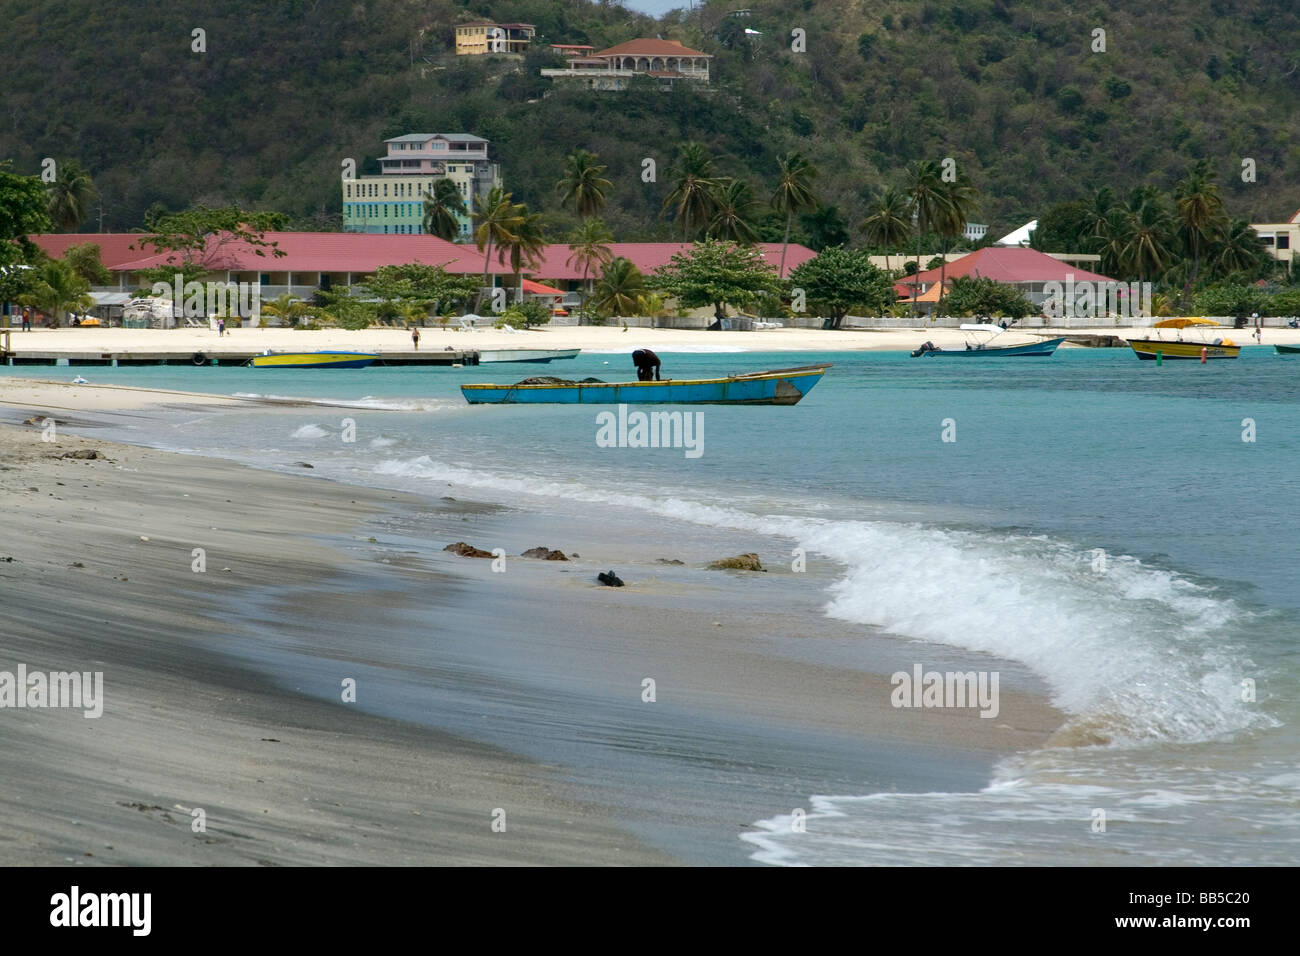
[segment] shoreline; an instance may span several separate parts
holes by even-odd
[[[579,348],[589,353],[622,354],[644,346],[664,351],[775,352],[909,351],[929,340],[941,347],[962,345],[970,334],[950,328],[913,328],[834,330],[784,328],[746,332],[579,326],[547,326],[511,333],[489,328],[472,332],[425,326],[423,331],[421,352],[523,348]],[[202,352],[210,357],[265,351],[305,351],[341,349],[411,354],[410,332],[404,328],[302,331],[282,328],[229,330],[223,338],[211,330],[186,328],[162,330],[60,328],[53,330],[14,331],[10,337],[13,352],[102,354],[107,350],[122,356],[163,351],[183,353]],[[1151,327],[1100,327],[1075,329],[1011,328],[1003,340],[1007,344],[1020,344],[1058,335],[1097,335],[1139,338],[1152,336]],[[1300,329],[1270,327],[1263,330],[1262,345],[1255,344],[1252,329],[1214,328],[1205,341],[1221,336],[1243,346],[1271,348],[1275,344],[1300,344]],[[1176,330],[1159,330],[1166,338],[1176,339]],[[1189,330],[1183,337],[1195,341],[1200,333]],[[1064,348],[1085,348],[1066,342]]]
[[[405,494],[249,468],[236,463],[61,436],[56,449],[105,448],[110,462],[48,459],[37,428],[2,428],[3,441],[27,443],[42,486],[77,467],[102,493],[131,502],[105,524],[103,499],[63,505],[46,516],[19,508],[33,536],[51,520],[78,524],[79,547],[111,550],[122,568],[170,538],[173,566],[150,570],[172,584],[167,608],[150,607],[148,592],[104,576],[85,589],[86,568],[71,570],[35,540],[44,567],[5,589],[30,603],[24,623],[41,637],[4,649],[35,667],[52,651],[70,655],[83,643],[53,630],[66,614],[44,614],[48,595],[77,592],[78,602],[108,601],[107,622],[135,638],[93,637],[89,644],[117,651],[130,693],[125,732],[109,738],[105,758],[127,767],[158,753],[201,750],[226,778],[254,762],[283,719],[299,747],[315,756],[283,768],[282,790],[320,779],[312,761],[353,766],[380,753],[422,767],[452,766],[456,776],[525,795],[486,801],[527,807],[523,818],[570,822],[529,827],[537,842],[525,848],[474,832],[445,821],[432,836],[374,795],[368,776],[335,788],[336,805],[364,804],[363,824],[338,810],[330,820],[337,835],[355,825],[399,836],[348,856],[342,846],[319,848],[290,821],[264,837],[289,859],[314,862],[418,862],[422,862],[743,863],[751,850],[738,835],[756,821],[804,804],[812,793],[983,785],[996,758],[1044,743],[1062,719],[1039,695],[1003,690],[1003,718],[985,722],[972,714],[892,711],[886,676],[829,659],[785,659],[791,637],[842,653],[892,646],[816,612],[816,590],[789,591],[789,575],[752,579],[691,568],[654,575],[632,561],[627,590],[591,587],[595,561],[630,553],[623,542],[571,566],[512,560],[507,589],[485,562],[442,554],[444,540],[498,541],[515,555],[540,535],[569,550],[551,516]],[[368,689],[410,669],[401,641],[371,642],[358,660],[358,633],[413,635],[412,617],[438,621],[430,687],[484,712],[485,729],[470,721],[448,733],[413,721],[425,706],[391,694],[339,732],[340,705],[302,688],[339,661],[354,660]],[[104,826],[126,827],[110,844],[139,840],[144,861],[257,863],[235,845],[196,853],[145,841],[144,820],[185,831],[174,805],[156,795],[166,786],[153,767],[152,786],[119,804],[144,803],[136,827],[98,815]],[[248,556],[251,567],[191,574],[188,542],[166,527],[199,504],[204,516],[188,533],[221,527],[212,551]],[[51,832],[15,809],[25,786],[0,787],[1,832]],[[462,823],[472,816],[472,793],[440,784],[441,814]],[[152,631],[180,620],[197,663],[184,664]],[[39,746],[15,747],[3,779],[29,782]],[[63,714],[55,750],[74,753],[89,721]],[[156,494],[131,515],[146,477],[179,479],[190,490]],[[658,674],[664,703],[649,721],[639,696],[644,675]],[[203,746],[159,728],[184,725],[186,717],[223,730],[202,736]],[[784,615],[757,609],[770,586],[784,587],[795,602]],[[225,605],[228,623],[242,617],[238,634],[211,629],[212,601]],[[229,714],[230,700],[249,701],[270,727]],[[249,821],[255,789],[236,789],[228,800]],[[386,779],[385,787],[403,795],[419,791],[414,780]],[[254,504],[209,489],[260,490]],[[447,704],[436,717],[454,725],[464,708]],[[33,562],[15,552],[16,564],[0,564],[5,578]],[[210,771],[193,760],[185,766],[191,783]],[[138,522],[148,542],[136,542],[123,523]],[[78,806],[79,819],[97,819],[95,808]],[[243,601],[223,585],[246,583]],[[8,473],[7,489],[29,479]],[[59,805],[54,792],[33,805]],[[900,657],[918,653],[895,640]],[[376,524],[402,527],[363,535]],[[173,717],[153,727],[157,709]],[[531,700],[543,711],[518,710]]]

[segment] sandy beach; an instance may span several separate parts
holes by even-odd
[[[912,350],[928,340],[941,347],[960,346],[970,338],[959,330],[934,328],[857,330],[774,329],[752,332],[715,332],[686,330],[577,326],[555,326],[510,333],[499,330],[457,331],[435,327],[425,328],[419,348],[423,351],[517,348],[580,348],[586,351],[623,353],[644,347],[665,351],[803,351]],[[410,351],[410,332],[400,329],[298,331],[287,329],[233,329],[223,336],[205,329],[142,330],[69,328],[12,333],[12,349],[17,352],[117,353],[163,351],[202,352],[210,357],[226,352],[349,349],[363,351]],[[1111,327],[1059,330],[1055,334],[1151,337],[1152,329]],[[1300,343],[1300,329],[1268,328],[1263,331],[1263,346]],[[1053,329],[1013,329],[999,341],[1008,345],[1034,341],[1053,333]],[[1242,345],[1256,345],[1249,330],[1215,329],[1210,337],[1222,336]],[[1172,339],[1179,334],[1174,330],[1163,330],[1161,334]],[[1183,334],[1190,341],[1200,334],[1193,331]]]
[[[982,721],[974,711],[901,711],[890,708],[888,674],[918,654],[914,648],[881,653],[871,672],[837,662],[854,631],[822,615],[816,584],[834,573],[749,575],[702,570],[707,555],[680,541],[668,556],[684,565],[662,568],[657,543],[584,536],[539,514],[356,487],[312,478],[76,437],[78,411],[105,413],[99,388],[0,384],[0,456],[6,527],[0,553],[4,621],[0,669],[103,671],[105,705],[99,720],[68,710],[0,710],[7,745],[0,759],[0,864],[625,864],[746,862],[749,850],[736,835],[753,821],[798,807],[808,794],[982,785],[995,758],[1042,744],[1062,722],[1040,693],[1003,689],[999,719]],[[444,545],[461,539],[513,555],[541,542],[583,554],[571,563],[513,560],[503,577],[483,561],[447,555]],[[117,410],[181,403],[177,394],[115,388]],[[23,421],[62,409],[54,442]],[[594,574],[615,564],[629,583],[623,590],[600,588]],[[357,674],[364,709],[340,700],[339,681]],[[384,674],[399,674],[426,696],[412,702],[393,691]],[[795,635],[818,653],[792,657],[775,643]],[[407,664],[411,640],[437,665],[412,672]],[[786,596],[782,611],[761,610],[757,597],[773,588]],[[647,675],[657,680],[659,701],[651,711],[641,695]],[[194,808],[206,812],[206,832],[191,831]],[[506,810],[507,832],[490,827],[496,809]],[[206,570],[194,570],[194,548],[203,548]]]

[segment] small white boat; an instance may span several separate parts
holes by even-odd
[[[479,364],[507,362],[518,362],[547,363],[559,359],[574,359],[582,349],[541,349],[519,348],[505,348],[479,350]]]

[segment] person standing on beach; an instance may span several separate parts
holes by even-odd
[[[659,381],[661,361],[654,351],[647,349],[637,349],[632,354],[632,358],[637,370],[638,381]]]
[[[420,335],[418,327],[413,327],[411,332],[414,349],[418,351]]]
[[[223,337],[225,332],[225,317],[219,317],[217,326],[219,337]]]
[[[1259,313],[1255,311],[1252,315],[1255,327],[1255,337],[1258,343],[1262,344],[1262,322]]]
[[[22,311],[22,330],[26,332],[31,331],[31,315],[29,307],[24,307]]]

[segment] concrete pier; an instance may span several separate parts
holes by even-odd
[[[186,352],[159,351],[153,352],[87,352],[22,350],[12,351],[5,345],[0,345],[0,360],[11,366],[148,366],[158,365],[179,366],[241,366],[262,352],[221,350]],[[380,366],[426,365],[431,366],[476,365],[480,362],[477,350],[428,350],[384,351],[373,365]]]

